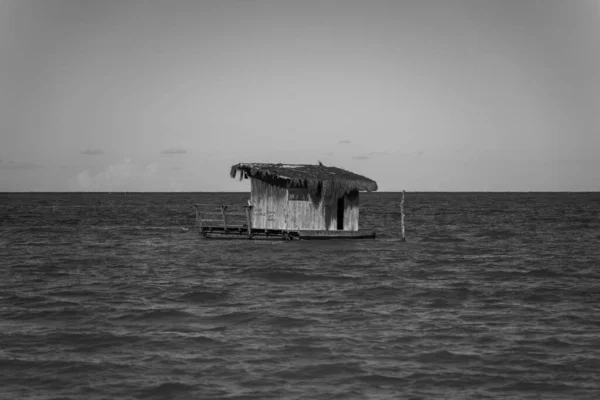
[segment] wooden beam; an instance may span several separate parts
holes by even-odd
[[[252,222],[251,214],[252,206],[250,205],[246,205],[248,206],[244,206],[246,215],[247,231],[249,236],[251,236]]]
[[[237,230],[229,225],[227,232],[221,225],[217,227],[203,227],[203,234],[209,234],[211,238],[225,237],[243,239],[258,239],[299,240],[313,240],[336,239],[372,239],[376,237],[375,232],[345,231],[288,231],[276,229],[253,229],[250,235],[245,229]]]
[[[194,204],[195,210],[195,218],[197,231],[200,233],[202,230],[202,220],[199,215],[198,210],[198,204]]]
[[[297,233],[300,239],[330,239],[341,238],[339,239],[348,238],[375,238],[375,232],[357,231],[345,231],[337,230],[333,231],[319,230],[299,230],[297,231],[289,231],[292,232]]]
[[[228,232],[241,231],[243,230],[245,234],[247,230],[245,224],[243,225],[234,225],[228,224],[227,226],[227,230],[224,229],[222,225],[217,226],[213,225],[205,225],[202,227],[202,231],[221,232]]]
[[[240,224],[245,223],[246,223],[246,219],[244,217],[243,221],[241,218],[233,220],[228,214],[227,216],[227,226],[230,226],[236,222]],[[223,226],[223,220],[222,218],[216,219],[211,219],[203,218],[200,220],[204,223],[217,223],[222,226]]]

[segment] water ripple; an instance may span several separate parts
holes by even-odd
[[[6,204],[0,210],[0,398],[31,399],[281,399],[415,398],[600,399],[600,267],[600,194],[464,193],[407,193],[407,242],[399,241],[398,193],[361,194],[361,225],[380,234],[378,240],[315,242],[200,241],[194,232],[193,203],[214,203],[225,197],[231,204],[244,204],[248,194],[130,194],[116,197],[105,194],[2,194]],[[47,206],[57,202],[61,205],[53,217]]]

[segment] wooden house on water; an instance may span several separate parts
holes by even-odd
[[[370,179],[343,169],[323,165],[282,164],[240,163],[231,167],[230,177],[251,180],[251,196],[245,208],[245,223],[235,224],[229,222],[226,213],[227,206],[221,206],[222,219],[205,220],[198,217],[198,230],[201,236],[206,237],[222,236],[259,239],[264,237],[286,239],[368,238],[375,238],[375,232],[359,232],[359,191],[377,191],[377,183]]]

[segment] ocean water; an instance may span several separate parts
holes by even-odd
[[[378,232],[377,240],[276,242],[201,240],[194,231],[194,203],[244,205],[247,193],[53,194],[0,194],[0,399],[539,399],[600,399],[600,193],[406,193],[406,242],[400,242],[399,193],[361,194],[361,228]]]

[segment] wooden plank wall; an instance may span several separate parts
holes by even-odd
[[[316,208],[311,201],[299,201],[289,200],[286,212],[286,223],[287,229],[314,230],[337,230],[337,202],[334,202],[330,205],[319,204]],[[359,199],[358,192],[346,196],[344,203],[344,230],[349,231],[357,231],[359,226]]]
[[[337,215],[338,205],[336,200],[332,204],[328,205],[320,205],[323,209],[325,224],[327,230],[337,230]]]
[[[326,230],[324,212],[324,210],[322,206],[315,207],[312,201],[294,200],[289,200],[286,215],[286,221],[287,229],[294,230]]]
[[[350,193],[345,197],[344,202],[345,207],[344,212],[344,230],[351,231],[357,231],[359,228],[359,192],[355,191]]]
[[[289,200],[286,215],[286,221],[287,229],[308,230],[337,230],[337,201],[330,205],[324,205],[322,202],[315,206],[312,200],[305,201],[295,200]]]
[[[316,207],[311,200],[289,200],[287,188],[268,184],[257,179],[251,178],[252,227],[262,229],[314,230],[337,230],[337,201],[330,205],[325,205],[321,203]],[[344,198],[344,231],[357,231],[359,227],[359,192],[352,192]]]
[[[257,179],[251,178],[251,202],[253,206],[252,213],[252,224],[253,228],[268,229],[286,229],[286,207],[288,195],[287,189],[277,186],[268,184]]]

